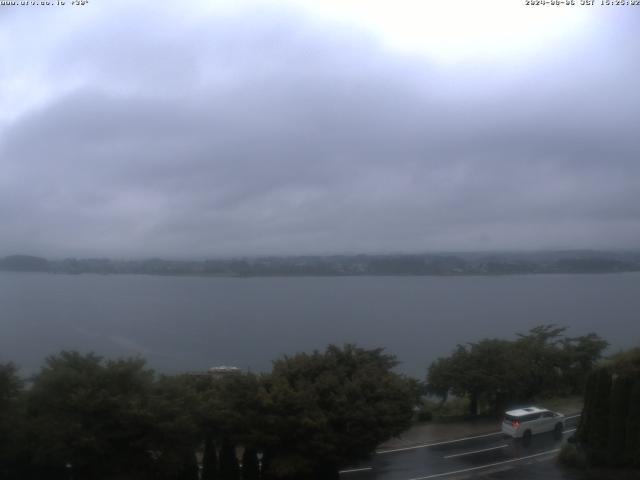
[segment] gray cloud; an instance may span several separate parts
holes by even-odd
[[[20,62],[21,72],[45,72],[50,91],[40,103],[12,117],[0,130],[0,222],[0,253],[29,252],[47,255],[172,256],[208,256],[241,254],[412,251],[511,248],[635,248],[640,237],[639,97],[636,82],[640,65],[638,48],[630,41],[638,18],[606,14],[583,43],[560,46],[548,55],[525,62],[440,66],[421,56],[390,52],[365,33],[311,20],[300,13],[270,9],[192,21],[145,14],[141,11],[96,18],[58,37],[57,50],[32,63]]]

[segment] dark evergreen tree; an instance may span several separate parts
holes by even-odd
[[[316,469],[313,476],[313,480],[340,480],[340,475],[335,465],[328,464],[326,465],[319,465]]]
[[[223,440],[220,452],[219,464],[220,480],[238,480],[239,476],[239,468],[238,461],[236,457],[235,448],[228,440]]]
[[[585,454],[589,464],[614,467],[640,466],[640,349],[637,348],[614,355],[588,377],[586,386],[584,407],[577,433],[578,447],[581,454]]]
[[[23,384],[17,373],[17,367],[11,363],[6,364],[0,364],[0,479],[17,479],[24,467],[20,464],[24,463],[25,457],[28,453],[26,449],[26,420],[24,414],[22,402],[23,394]]]
[[[603,368],[597,371],[596,376],[596,380],[595,395],[592,406],[592,413],[589,420],[589,429],[587,437],[587,448],[590,461],[595,465],[606,465],[607,461],[607,444],[609,436],[609,420],[612,378],[611,374],[608,370]]]
[[[276,478],[273,471],[272,462],[273,453],[268,450],[263,452],[262,460],[259,460],[258,466],[259,470],[259,476],[260,480],[273,480]]]
[[[218,460],[215,445],[212,436],[208,434],[205,440],[203,459],[202,480],[216,480],[219,478],[218,471]]]
[[[198,480],[198,473],[197,460],[194,451],[185,451],[180,454],[177,468],[171,472],[167,472],[172,480]]]
[[[258,479],[258,469],[257,450],[254,448],[246,448],[243,455],[242,464],[242,480],[254,480]]]
[[[197,460],[195,453],[196,452],[192,450],[192,451],[185,454],[184,467],[185,477],[184,475],[185,480],[193,479],[194,480],[198,480],[199,476],[199,472]]]
[[[586,444],[588,440],[594,400],[597,394],[597,377],[596,372],[592,372],[588,376],[586,383],[584,395],[584,402],[582,412],[576,434],[578,441]]]
[[[626,426],[628,418],[629,402],[630,395],[633,384],[632,380],[625,376],[619,376],[614,379],[611,391],[611,400],[609,420],[608,459],[608,465],[619,466],[624,465]]]
[[[634,381],[629,400],[628,413],[626,422],[624,458],[626,464],[640,467],[640,376],[636,376]]]

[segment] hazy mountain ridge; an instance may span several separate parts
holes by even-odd
[[[197,260],[169,260],[156,258],[139,260],[79,259],[49,260],[45,258],[28,255],[12,255],[0,259],[0,270],[5,271],[64,273],[69,274],[93,273],[106,274],[191,275],[233,276],[347,276],[370,275],[480,275],[554,273],[606,273],[640,271],[640,251],[618,252],[576,251],[556,251],[550,252],[493,253],[350,255],[267,257]]]

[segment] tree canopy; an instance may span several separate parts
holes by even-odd
[[[330,345],[324,353],[300,354],[275,361],[272,373],[264,384],[263,399],[269,430],[277,434],[280,441],[271,445],[275,455],[273,467],[279,476],[301,478],[300,474],[325,479],[336,477],[339,465],[367,456],[380,443],[391,436],[398,434],[409,426],[419,395],[416,382],[391,372],[396,363],[394,357],[383,353],[382,349],[366,350],[347,344],[343,349]]]
[[[408,427],[417,399],[417,382],[394,373],[395,358],[379,349],[367,350],[351,345],[330,346],[323,352],[304,353],[276,360],[270,373],[259,375],[235,372],[220,376],[200,375],[157,376],[141,358],[109,360],[96,355],[64,351],[48,358],[27,389],[12,364],[0,365],[0,479],[79,478],[93,480],[120,479],[197,479],[200,458],[203,479],[237,480],[242,465],[243,478],[256,478],[259,468],[257,453],[262,452],[262,478],[333,478],[342,464],[367,456],[379,443]]]
[[[383,441],[404,431],[410,424],[423,389],[417,381],[394,372],[397,360],[382,349],[365,349],[349,344],[276,359],[269,374],[241,373],[159,376],[140,358],[106,359],[96,355],[65,351],[47,358],[39,372],[27,384],[20,379],[15,364],[0,364],[0,478],[8,480],[65,479],[70,477],[94,480],[197,479],[199,464],[203,480],[233,480],[257,478],[272,479],[337,479],[339,467],[366,457]],[[513,340],[487,339],[456,347],[450,356],[437,359],[428,370],[428,390],[443,397],[449,394],[470,397],[472,414],[483,407],[492,412],[510,402],[557,391],[577,391],[607,344],[595,334],[572,338],[564,336],[564,328],[548,325],[535,328]],[[640,392],[633,383],[617,384],[611,403],[617,425],[636,410],[624,402],[625,395]],[[624,354],[616,360],[620,370],[638,371],[637,357]],[[636,434],[637,422],[626,423],[632,437]],[[593,441],[604,438],[600,428]],[[605,389],[606,378],[601,380],[599,389]]]
[[[525,334],[518,334],[516,340],[488,339],[457,346],[450,356],[440,358],[430,365],[427,375],[427,387],[429,392],[444,398],[450,393],[470,400],[469,415],[477,415],[482,404],[489,413],[496,413],[512,403],[547,395],[581,393],[587,376],[608,344],[594,333],[578,337],[564,337],[565,328],[554,325],[542,325],[533,328]]]

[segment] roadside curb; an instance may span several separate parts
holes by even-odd
[[[492,430],[494,431],[485,431],[473,432],[469,431],[468,435],[462,438],[448,437],[431,438],[428,442],[413,442],[385,448],[378,448],[375,452],[376,455],[389,453],[406,450],[422,448],[472,439],[485,437],[493,435],[500,435],[500,431]],[[565,415],[565,420],[572,419],[580,416],[582,412],[574,412]]]

